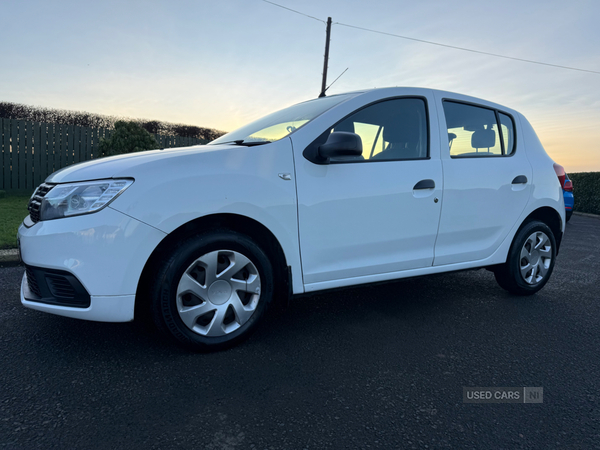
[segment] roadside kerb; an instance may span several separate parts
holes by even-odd
[[[574,211],[573,214],[588,217],[600,219],[600,215],[593,214],[589,213],[586,213]]]
[[[8,249],[6,250],[0,250],[0,266],[11,266],[18,265],[20,261],[19,260],[18,249]]]

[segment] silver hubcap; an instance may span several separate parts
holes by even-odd
[[[236,330],[248,321],[256,309],[260,298],[261,288],[260,277],[255,265],[243,254],[229,250],[219,250],[205,254],[192,263],[185,271],[178,285],[176,303],[179,316],[186,326],[200,335],[212,337],[224,336]]]
[[[552,261],[552,250],[551,241],[545,233],[538,231],[530,235],[525,242],[521,251],[520,258],[520,269],[521,275],[524,281],[531,285],[539,283],[546,277]]]

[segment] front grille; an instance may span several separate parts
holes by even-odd
[[[50,291],[54,297],[59,297],[65,299],[71,299],[75,298],[76,293],[73,287],[70,283],[64,276],[52,274],[46,274],[46,280]]]
[[[42,297],[41,291],[40,290],[39,285],[32,269],[28,266],[26,266],[26,275],[29,288],[32,293],[38,297]]]
[[[32,222],[37,223],[40,219],[40,213],[42,200],[44,197],[54,186],[46,183],[42,183],[37,189],[32,197],[29,202],[28,208]]]
[[[62,306],[77,307],[88,308],[92,302],[89,294],[78,279],[72,274],[66,271],[60,270],[42,268],[26,265],[26,272],[27,288],[24,294],[25,299],[31,301]]]

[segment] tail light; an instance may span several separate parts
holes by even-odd
[[[566,191],[573,192],[573,185],[571,180],[567,179],[564,184],[563,189]]]
[[[562,187],[564,187],[566,178],[566,173],[563,167],[563,166],[560,165],[556,163],[554,163],[554,169],[557,176],[559,180],[561,188]]]

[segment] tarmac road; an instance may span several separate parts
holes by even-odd
[[[106,324],[73,320],[25,309],[20,304],[18,294],[22,267],[0,268],[0,448],[129,449],[201,448],[212,449],[439,448],[484,449],[553,448],[585,449],[600,448],[600,220],[575,215],[569,224],[553,276],[543,291],[530,298],[512,297],[497,286],[492,273],[482,270],[418,278],[380,285],[352,288],[296,299],[287,310],[272,315],[249,341],[232,350],[208,355],[187,353],[137,324]],[[543,404],[464,404],[462,386],[544,387]]]

